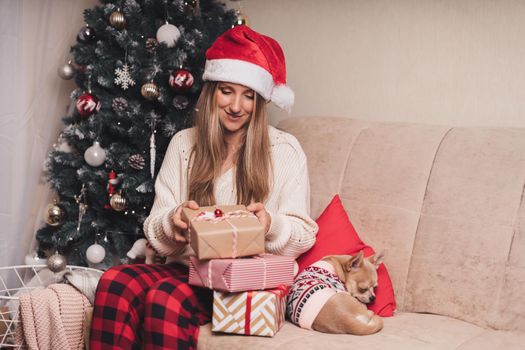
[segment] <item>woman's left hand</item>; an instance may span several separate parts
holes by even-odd
[[[270,227],[271,221],[271,217],[269,213],[265,210],[264,204],[257,202],[258,203],[253,203],[247,206],[247,210],[251,212],[255,215],[256,215],[259,221],[264,225],[265,229],[265,233],[267,233]]]

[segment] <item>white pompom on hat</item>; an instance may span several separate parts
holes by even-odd
[[[294,94],[291,88],[286,85],[286,69],[284,53],[278,42],[270,37],[258,33],[244,25],[239,25],[223,33],[206,52],[206,61],[203,81],[218,81],[229,82],[243,85],[252,89],[258,93],[265,99],[274,103],[279,107],[289,112],[294,102]]]

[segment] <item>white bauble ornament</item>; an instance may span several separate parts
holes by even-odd
[[[96,243],[92,245],[86,250],[86,257],[88,261],[94,264],[100,263],[104,260],[106,253],[104,247]]]
[[[169,47],[174,47],[178,39],[180,38],[181,34],[178,28],[171,24],[167,23],[163,25],[157,30],[156,37],[158,42],[160,43],[164,43]]]
[[[87,149],[84,154],[84,158],[87,164],[91,166],[96,167],[101,166],[104,162],[106,158],[106,154],[105,150],[101,147],[99,142],[98,141],[94,141],[92,146]]]

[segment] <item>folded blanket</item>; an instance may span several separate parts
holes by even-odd
[[[13,296],[17,297],[23,293],[27,293],[28,291],[42,287],[46,287],[52,284],[57,283],[62,283],[64,279],[65,270],[55,273],[50,270],[46,267],[40,267],[33,270],[27,270],[21,273],[21,277],[24,282],[24,288],[20,288]],[[19,307],[18,299],[13,299],[6,304],[11,314],[14,315],[18,311]],[[32,276],[28,281],[28,275]],[[34,270],[35,274],[33,276],[32,274]]]
[[[55,273],[49,270],[46,266],[37,270],[37,272],[30,280],[25,282],[25,288],[21,288],[14,296],[18,297],[20,294],[25,293],[29,290],[36,289],[40,287],[46,287],[52,284],[59,283],[68,283],[74,287],[86,296],[93,306],[95,294],[99,279],[104,271],[77,269],[68,269]],[[7,306],[11,314],[15,314],[19,308],[18,300],[14,299],[7,303]]]
[[[20,345],[24,339],[30,350],[83,350],[85,334],[84,323],[84,315],[90,306],[89,300],[80,292],[70,285],[66,284],[53,284],[44,289],[36,289],[28,293],[19,295],[20,305],[20,316],[22,323],[22,327],[17,327],[16,335],[17,341]]]
[[[75,287],[79,291],[86,296],[92,305],[94,304],[94,300],[97,286],[103,271],[99,271],[76,269],[78,270],[69,271],[64,274],[64,278],[66,282]]]

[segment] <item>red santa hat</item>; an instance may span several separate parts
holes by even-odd
[[[239,25],[223,33],[206,52],[206,61],[203,81],[224,81],[243,85],[252,89],[258,93],[265,99],[273,102],[281,108],[289,112],[294,102],[294,93],[286,84],[286,72],[284,52],[277,41],[269,37],[256,32],[245,25]]]

